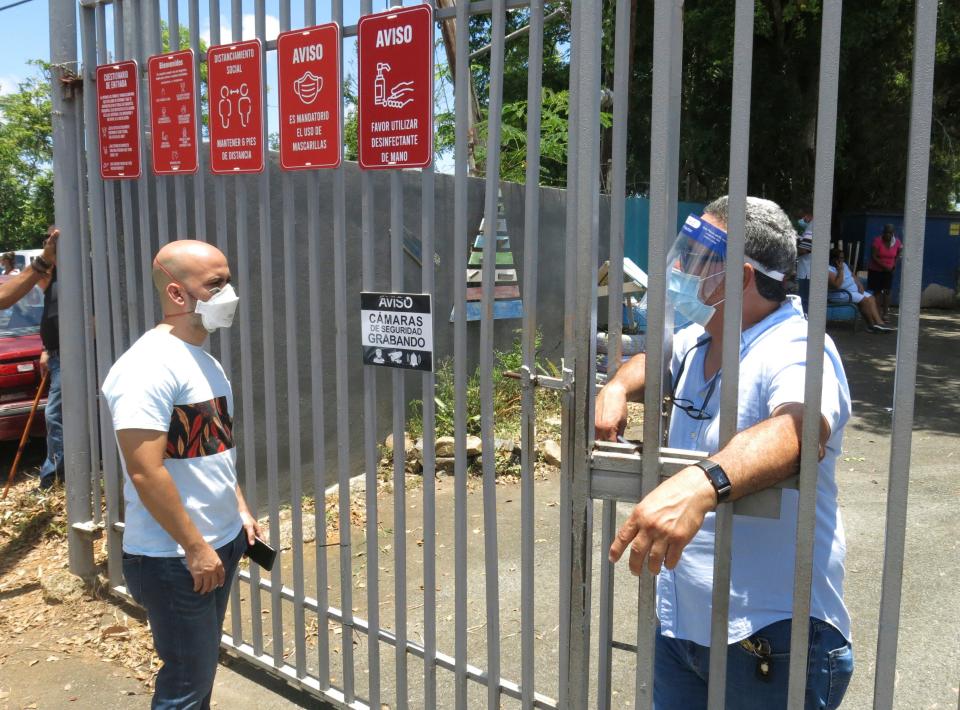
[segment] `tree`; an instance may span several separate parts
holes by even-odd
[[[913,5],[892,0],[846,0],[843,8],[834,201],[836,212],[871,209],[901,210],[904,202],[913,45]],[[755,12],[749,187],[750,194],[767,196],[793,211],[811,205],[813,197],[822,0],[759,0]],[[684,13],[683,83],[680,161],[680,196],[702,202],[726,191],[729,166],[730,104],[733,73],[734,0],[687,0]],[[933,144],[928,198],[931,209],[950,209],[960,190],[960,89],[954,79],[960,70],[960,10],[955,3],[940,3],[935,79]],[[639,0],[635,27],[637,44],[632,67],[629,130],[628,183],[642,193],[649,175],[649,140],[653,7],[653,0]]]
[[[0,236],[4,249],[37,248],[48,225],[53,222],[53,191],[51,105],[48,79],[42,76],[33,76],[19,83],[17,91],[0,97]],[[48,67],[43,62],[32,62],[46,74]]]

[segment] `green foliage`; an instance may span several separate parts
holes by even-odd
[[[37,248],[48,225],[53,222],[53,195],[51,107],[48,81],[45,76],[33,76],[19,83],[16,92],[0,96],[0,232],[3,249]],[[32,63],[46,73],[47,65],[38,61]]]
[[[904,200],[913,60],[913,4],[890,0],[849,0],[843,4],[834,197],[834,212],[873,209],[902,210]],[[791,211],[810,206],[813,197],[823,2],[819,0],[762,0],[756,4],[754,25],[749,193],[772,198]],[[702,202],[726,191],[729,166],[730,107],[733,73],[734,0],[692,0],[684,5],[684,41],[680,165],[680,198]],[[940,2],[935,80],[931,164],[928,199],[932,209],[949,209],[960,192],[960,86],[954,79],[960,71],[960,5]],[[633,30],[635,41],[631,74],[628,164],[628,184],[634,192],[645,193],[649,175],[650,103],[653,63],[653,0],[637,0]],[[604,41],[604,84],[612,86],[612,41]],[[613,7],[605,9],[605,36],[614,29]]]
[[[495,432],[499,435],[517,437],[520,427],[522,387],[519,379],[508,377],[507,372],[519,372],[523,364],[522,344],[519,337],[508,351],[494,351],[494,366],[492,371],[494,424]],[[435,379],[435,436],[454,436],[456,391],[452,358],[439,363]],[[466,415],[467,434],[480,436],[481,430],[481,396],[479,367],[468,378],[466,393],[467,410]],[[557,391],[538,388],[535,392],[535,406],[538,420],[550,414],[558,414],[560,409],[560,397]],[[421,399],[411,402],[407,428],[412,436],[418,437],[423,435],[423,409]],[[555,377],[559,370],[555,364],[547,360],[538,359],[537,367],[538,373]],[[536,339],[536,350],[540,349],[541,337],[539,332]]]
[[[208,124],[208,104],[207,100],[208,92],[208,66],[206,61],[200,61],[199,66],[199,89],[200,93],[199,102],[201,113],[201,125],[205,131]],[[167,21],[161,20],[161,44],[163,54],[172,51],[170,40],[169,27]],[[180,24],[179,31],[179,50],[191,48],[189,28]],[[209,44],[201,38],[198,39],[200,53],[206,53]]]
[[[565,187],[567,174],[569,95],[567,90],[556,91],[544,87],[541,101],[540,182],[544,186]],[[528,103],[525,99],[504,105],[501,117],[500,180],[525,183],[526,168]],[[486,164],[488,131],[487,111],[482,109],[483,117],[477,128],[478,138],[476,153],[478,168],[482,173]],[[612,126],[612,114],[601,111],[601,125],[605,128]]]
[[[353,77],[349,76],[344,80],[343,91],[343,98],[344,124],[343,128],[344,160],[356,161],[358,157],[358,99],[356,83]]]

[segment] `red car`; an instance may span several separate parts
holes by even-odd
[[[36,287],[12,307],[0,311],[0,441],[20,440],[41,379],[40,375],[39,362],[42,347],[39,329],[43,308],[43,292]],[[31,427],[31,436],[40,437],[46,436],[43,412],[46,402],[46,391],[41,399]],[[0,283],[11,277],[0,275]]]

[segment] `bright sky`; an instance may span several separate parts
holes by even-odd
[[[0,12],[0,93],[15,91],[18,82],[37,72],[27,63],[31,59],[49,59],[49,27],[48,2],[70,2],[75,0],[31,0],[26,3]],[[267,117],[270,133],[277,130],[277,101],[276,84],[277,70],[275,52],[267,52]],[[266,40],[275,39],[280,30],[279,19],[279,0],[266,0]],[[242,40],[255,37],[254,0],[242,0],[243,16]],[[231,24],[231,0],[220,0],[221,42],[232,41]],[[356,77],[356,47],[353,37],[344,42],[344,75]],[[199,0],[201,37],[209,43],[211,26],[208,0]],[[344,25],[352,25],[358,21],[360,9],[360,0],[344,0]],[[303,27],[304,3],[297,0],[291,0],[291,27],[296,28]],[[320,0],[316,3],[318,24],[330,21],[331,1]],[[106,18],[109,38],[108,51],[113,52],[112,32],[113,14],[112,7],[107,5]],[[180,24],[186,26],[189,19],[187,0],[178,0]],[[447,91],[441,96],[439,109],[446,110],[446,104],[453,105],[452,91]],[[389,6],[388,0],[373,0],[373,11],[381,11]],[[452,171],[452,161],[440,160],[436,169],[446,172]],[[167,21],[168,0],[159,0],[162,21]],[[435,62],[445,64],[445,53],[440,46],[435,53]],[[17,0],[0,0],[0,7],[11,4]],[[408,0],[403,4],[410,5],[419,3]]]

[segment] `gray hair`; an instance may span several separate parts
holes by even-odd
[[[786,213],[775,203],[769,200],[747,196],[744,244],[745,254],[765,267],[786,274],[782,283],[757,272],[757,286],[759,294],[766,299],[779,302],[785,299],[788,285],[795,277],[797,256],[796,245],[796,231]],[[721,196],[707,205],[703,212],[713,215],[727,225],[729,212],[729,196]]]

